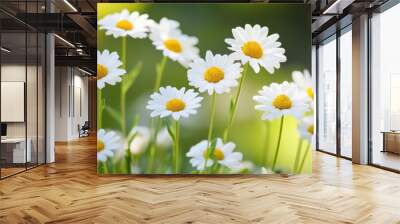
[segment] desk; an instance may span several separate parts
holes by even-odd
[[[384,134],[383,135],[383,151],[381,152],[391,152],[393,153],[400,154],[400,132],[385,131],[380,133]]]
[[[26,142],[28,143],[26,149],[26,153],[25,150],[25,138],[4,138],[6,139],[1,139],[1,145],[2,155],[1,155],[6,161],[6,163],[22,163],[31,162],[31,139],[28,138]]]

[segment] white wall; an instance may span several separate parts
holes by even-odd
[[[55,108],[56,129],[55,140],[58,141],[67,141],[76,139],[79,137],[78,129],[78,125],[83,125],[88,119],[88,78],[77,69],[70,67],[56,67],[56,75]]]
[[[21,122],[5,122],[7,125],[7,137],[12,138],[23,138],[27,136],[32,157],[31,161],[36,162],[36,158],[39,159],[38,163],[45,163],[44,159],[45,141],[44,137],[45,133],[44,106],[45,93],[44,86],[44,75],[41,67],[14,63],[12,64],[3,64],[1,67],[1,82],[24,82],[26,86],[26,101],[23,102],[22,108],[1,107],[1,111],[7,113],[16,113],[11,110],[23,110],[18,112],[20,113],[26,114],[26,119]],[[24,88],[18,92],[24,95]],[[2,94],[2,98],[8,96]]]
[[[69,106],[68,104],[69,96],[68,97],[70,78],[68,74],[68,70],[69,71],[67,67],[56,67],[55,70],[55,141],[68,141],[68,120],[69,114],[68,110]]]
[[[30,66],[25,67],[25,65],[11,64],[6,64],[1,66],[1,81],[8,82],[26,82],[25,77],[27,71],[29,75],[32,74],[36,74],[36,67]],[[25,137],[25,130],[26,122],[7,122],[7,133],[8,137]],[[36,108],[36,88],[27,88],[27,106],[30,106]],[[36,121],[37,117],[36,113],[27,113],[28,122],[34,121],[35,124],[29,123],[28,128],[32,128],[36,131]],[[28,80],[30,85],[36,85],[36,80]],[[1,110],[6,110],[9,108],[1,108]],[[31,132],[28,129],[28,137]],[[30,104],[34,101],[34,105]],[[27,112],[31,112],[30,110]]]

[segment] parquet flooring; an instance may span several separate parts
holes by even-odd
[[[316,152],[314,156],[313,174],[284,177],[276,175],[264,176],[226,176],[222,177],[178,176],[159,176],[155,177],[143,176],[97,176],[95,167],[96,145],[95,139],[91,137],[83,140],[57,146],[56,163],[40,167],[7,179],[0,181],[0,223],[165,223],[171,224],[186,223],[371,223],[375,224],[400,223],[400,175],[371,167],[354,165],[349,161]]]

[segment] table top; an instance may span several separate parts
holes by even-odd
[[[4,138],[6,139],[1,139],[1,143],[16,143],[25,142],[25,138]],[[28,140],[29,142],[29,139]]]
[[[387,134],[385,133],[390,134],[400,134],[400,131],[381,131],[381,133]]]

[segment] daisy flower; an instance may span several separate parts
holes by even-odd
[[[231,173],[237,173],[244,172],[249,173],[254,170],[255,166],[254,165],[251,161],[243,161],[239,163],[238,162],[237,166],[234,167],[231,171]]]
[[[235,63],[231,57],[227,55],[221,55],[219,54],[213,55],[211,51],[206,52],[205,60],[200,58],[194,60],[194,62],[189,65],[188,75],[189,85],[193,86],[199,89],[200,92],[205,92],[206,90],[210,96],[215,92],[219,94],[226,92],[230,92],[230,88],[234,87],[238,85],[237,79],[241,77],[241,66],[239,63]]]
[[[150,97],[151,99],[148,103],[146,108],[153,111],[150,115],[152,117],[160,116],[162,118],[170,116],[175,120],[179,120],[181,116],[183,117],[187,117],[191,114],[195,114],[197,113],[196,109],[200,107],[200,103],[203,98],[197,95],[199,94],[192,89],[187,90],[187,92],[185,88],[178,89],[174,87],[169,86],[165,87],[161,87],[157,93],[153,93]]]
[[[314,99],[314,94],[313,81],[311,76],[308,70],[304,70],[304,72],[296,71],[292,72],[292,78],[295,84],[302,90],[306,93],[310,101],[313,101]]]
[[[190,162],[193,167],[200,171],[204,170],[207,167],[209,167],[213,165],[213,160],[208,158],[206,166],[206,156],[208,145],[208,141],[206,140],[204,140],[191,147],[189,151],[186,154],[187,157],[191,157]]]
[[[275,172],[270,169],[263,167],[261,169],[261,174],[274,174]]]
[[[101,89],[105,87],[106,83],[111,84],[109,85],[114,85],[122,80],[120,76],[126,74],[126,70],[119,68],[122,64],[123,63],[119,60],[119,56],[117,52],[113,52],[111,53],[107,50],[102,51],[104,52],[97,51],[97,88]]]
[[[148,19],[149,15],[145,14],[140,15],[138,12],[129,13],[128,9],[124,9],[122,12],[109,15],[100,20],[98,23],[100,25],[100,29],[106,30],[106,35],[113,35],[114,38],[129,36],[133,38],[139,38],[141,39],[146,37],[149,30],[149,26],[154,23],[153,21]]]
[[[299,127],[299,131],[301,138],[309,140],[310,139],[311,139],[314,134],[314,117],[312,116],[305,116],[300,120]]]
[[[213,166],[214,161],[233,170],[238,170],[242,165],[242,161],[241,163],[243,157],[242,153],[238,152],[234,152],[235,144],[231,142],[224,144],[222,139],[218,138],[217,140],[215,149],[211,158],[207,159],[208,155],[207,154],[207,150],[209,143],[207,140],[204,140],[195,145],[191,147],[190,151],[186,155],[187,157],[191,157],[190,162],[197,170],[203,170],[207,167]],[[205,164],[207,160],[207,165]]]
[[[104,129],[100,129],[97,134],[97,160],[102,162],[106,161],[108,157],[110,157],[114,155],[114,151],[119,150],[123,147],[123,142],[121,137],[114,131],[110,131],[106,132]]]
[[[167,149],[173,142],[170,135],[169,134],[167,128],[164,128],[160,130],[157,136],[156,143],[156,145],[160,147],[160,148]]]
[[[162,51],[164,56],[169,57],[171,60],[176,61],[186,67],[195,59],[199,57],[199,49],[194,46],[198,43],[198,39],[195,37],[188,36],[181,33],[179,29],[179,24],[177,21],[166,19],[168,18],[162,18],[159,24],[155,24],[151,25],[149,38],[152,40],[153,44],[157,49]]]
[[[233,39],[229,38],[225,39],[225,42],[231,46],[227,48],[233,51],[232,55],[235,60],[240,60],[244,64],[249,63],[253,69],[255,73],[259,73],[260,69],[260,66],[265,68],[269,73],[273,74],[275,69],[280,69],[280,63],[286,62],[285,49],[280,48],[281,44],[278,40],[280,35],[274,34],[268,36],[268,27],[262,27],[258,24],[253,26],[246,24],[244,28],[238,27],[232,29]]]
[[[149,128],[144,126],[137,126],[132,130],[134,137],[129,146],[129,148],[132,154],[139,154],[143,152],[147,147],[150,141],[151,136],[151,132]]]
[[[300,119],[307,110],[308,108],[306,97],[303,92],[299,91],[298,87],[292,83],[284,82],[281,84],[273,83],[269,86],[264,86],[262,90],[258,91],[259,95],[252,97],[259,104],[255,106],[256,111],[257,110],[263,111],[262,120],[272,120],[279,117],[287,115],[291,115],[296,117]]]

